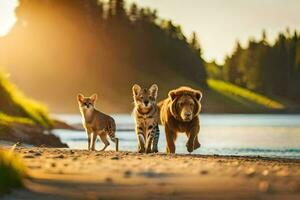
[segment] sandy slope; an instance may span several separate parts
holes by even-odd
[[[20,148],[15,151],[20,153],[29,169],[32,178],[25,181],[25,189],[17,190],[1,198],[6,199],[65,199],[180,199],[300,199],[300,160],[265,159],[261,158],[235,157],[213,156],[179,155],[151,154],[147,155],[128,152],[92,152],[81,150],[37,148]]]

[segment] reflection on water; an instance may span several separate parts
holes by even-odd
[[[202,147],[194,152],[197,154],[209,154],[232,155],[267,156],[271,157],[300,158],[300,115],[236,115],[220,114],[216,115],[204,114],[201,117],[200,143]],[[120,149],[123,150],[135,151],[137,143],[136,137],[133,131],[134,123],[132,116],[128,115],[115,115],[114,117],[117,123],[118,130],[117,135],[120,139]],[[85,132],[77,131],[55,130],[55,134],[57,135],[72,148],[85,149],[87,145],[86,136]],[[185,145],[187,139],[184,134],[180,134],[176,143],[176,153],[187,153]],[[54,115],[58,118],[72,124],[81,123],[81,117],[78,115]],[[163,127],[160,127],[161,133],[159,143],[159,151],[164,153],[166,142]],[[97,143],[96,149],[100,149],[100,143]],[[115,149],[112,144],[109,149]]]

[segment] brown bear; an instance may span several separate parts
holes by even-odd
[[[188,140],[186,144],[187,150],[190,153],[201,146],[198,140],[198,134],[200,129],[199,118],[199,114],[201,110],[201,102],[202,94],[199,90],[195,90],[189,87],[184,86],[170,91],[167,98],[159,103],[160,113],[160,118],[161,122],[165,129],[167,144],[166,149],[167,153],[175,153],[175,143],[177,136],[178,132],[183,132],[187,134]]]

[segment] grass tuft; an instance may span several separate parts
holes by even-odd
[[[27,176],[26,168],[21,159],[16,155],[13,152],[14,147],[9,151],[0,150],[0,195],[1,193],[5,193],[7,192],[12,188],[22,187],[23,185],[23,178]]]

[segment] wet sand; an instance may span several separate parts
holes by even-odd
[[[42,199],[95,199],[99,200],[108,199],[222,199],[280,199],[285,200],[300,199],[300,160],[241,157],[229,156],[177,155],[155,154],[140,154],[132,152],[114,152],[110,151],[102,152],[91,152],[83,150],[39,148],[18,148],[14,150],[23,158],[29,170],[30,178],[25,179],[25,189],[17,189],[1,199],[23,199],[27,200]]]

